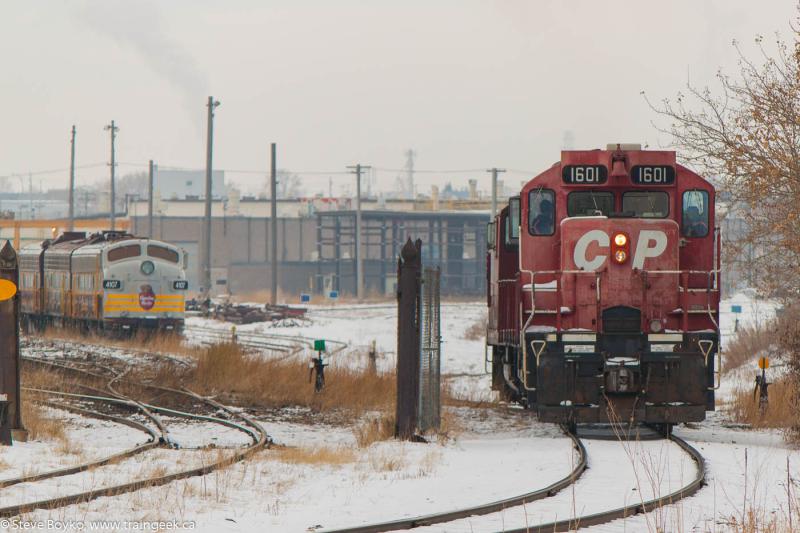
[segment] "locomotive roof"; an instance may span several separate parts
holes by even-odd
[[[162,241],[135,236],[124,232],[105,232],[88,235],[84,232],[66,232],[55,239],[48,239],[37,243],[29,244],[23,247],[20,252],[26,255],[36,255],[44,252],[49,255],[94,253],[96,251],[129,241],[144,241],[157,242],[165,246],[175,246]]]
[[[693,185],[714,190],[713,184],[689,168],[677,163],[676,152],[672,150],[643,150],[637,145],[620,145],[610,145],[605,149],[581,150],[561,150],[561,158],[550,167],[543,170],[526,183],[522,189],[523,193],[547,183],[552,187],[568,190],[591,189],[595,187],[602,187],[612,189],[661,188],[665,190],[680,189],[682,181],[689,182]],[[637,177],[643,168],[650,172],[654,169],[663,169],[669,172],[669,178],[664,182],[645,182]],[[573,168],[581,172],[597,168],[600,172],[598,177],[576,179],[568,174]]]

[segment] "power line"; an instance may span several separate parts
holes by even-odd
[[[28,174],[33,176],[66,172],[70,171],[70,167],[63,167],[65,168],[43,170],[30,172],[16,172],[3,175],[0,175],[0,178],[11,178],[19,175]],[[78,169],[98,168],[107,166],[108,163],[102,162],[104,163],[98,163],[81,165],[77,165],[73,168]]]

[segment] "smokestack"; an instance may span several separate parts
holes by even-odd
[[[476,200],[477,198],[477,180],[473,179],[469,179],[469,199],[472,200]]]
[[[439,189],[437,185],[433,185],[431,189],[431,193],[432,211],[439,211]]]
[[[231,187],[227,193],[227,214],[232,216],[236,216],[240,215],[240,192],[235,188]]]

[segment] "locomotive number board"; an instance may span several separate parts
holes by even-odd
[[[602,165],[567,165],[562,168],[562,176],[563,182],[567,184],[588,185],[602,184],[606,183],[608,175],[607,168]]]
[[[173,282],[173,288],[176,290],[187,290],[188,288],[188,281],[186,280],[177,280]]]
[[[631,171],[631,178],[633,183],[640,185],[671,185],[675,183],[675,170],[673,167],[664,165],[641,165],[639,166],[634,166]]]
[[[120,289],[122,286],[122,281],[117,279],[108,279],[103,281],[103,288],[106,289]]]

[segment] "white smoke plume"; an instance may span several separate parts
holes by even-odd
[[[162,16],[158,8],[154,3],[146,1],[129,2],[124,0],[90,0],[85,3],[80,11],[79,19],[94,31],[111,38],[121,45],[133,49],[149,66],[158,75],[166,80],[182,93],[184,104],[193,115],[202,116],[197,113],[198,104],[204,100],[207,95],[208,80],[192,56],[178,42],[171,38],[164,25]]]

